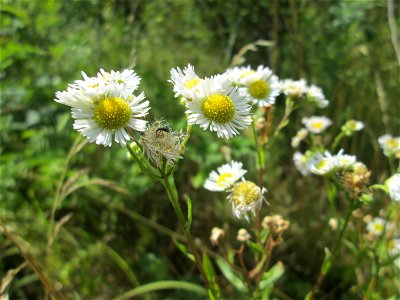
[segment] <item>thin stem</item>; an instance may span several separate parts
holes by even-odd
[[[140,159],[139,158],[135,152],[127,142],[126,146],[129,152],[134,159],[138,164],[142,171],[154,180],[160,180],[161,178],[159,175],[154,173],[148,165],[147,165]]]
[[[346,216],[345,221],[340,231],[339,236],[333,249],[332,253],[329,258],[326,258],[330,261],[326,264],[329,266],[325,270],[321,270],[316,283],[310,292],[306,295],[306,299],[309,300],[314,299],[316,295],[320,290],[320,288],[326,276],[329,272],[331,268],[332,262],[335,261],[336,257],[339,252],[341,248],[342,242],[343,237],[349,223],[349,221],[355,208],[355,200],[351,199],[347,194],[346,198],[351,201],[351,204]],[[325,260],[324,263],[325,265]]]
[[[331,148],[331,152],[334,152],[342,139],[345,135],[345,134],[342,130],[336,137],[333,142]]]
[[[186,226],[186,222],[178,201],[178,193],[175,184],[173,176],[169,177],[163,178],[162,177],[161,182],[166,190],[169,198],[172,204],[179,221],[180,225],[183,230],[188,243],[188,245],[194,257],[196,265],[207,288],[209,287],[209,283],[206,277],[196,248],[190,233]]]

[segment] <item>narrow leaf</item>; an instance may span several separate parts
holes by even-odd
[[[234,272],[230,266],[223,258],[217,256],[216,261],[216,262],[219,268],[225,277],[237,290],[242,291],[246,291],[246,286],[244,285],[242,276],[237,276]]]
[[[191,226],[192,220],[192,202],[188,195],[184,195],[184,198],[187,204],[187,221],[186,221],[184,226],[186,231],[190,231],[189,230]]]

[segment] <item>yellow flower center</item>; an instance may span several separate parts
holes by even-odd
[[[185,82],[184,85],[187,89],[191,89],[196,86],[197,86],[200,81],[200,79],[198,78],[194,78],[192,79],[191,79]]]
[[[383,232],[384,228],[384,225],[380,223],[377,223],[376,225],[375,223],[373,227],[375,232],[379,233]]]
[[[395,139],[391,139],[387,141],[387,144],[390,148],[395,149],[399,148],[399,142]]]
[[[224,183],[227,183],[229,179],[233,178],[233,175],[230,173],[222,173],[219,177],[216,184],[220,187],[223,187]]]
[[[318,122],[313,122],[311,125],[311,126],[314,130],[318,130],[323,129],[324,125],[323,122],[317,121]]]
[[[105,129],[110,130],[116,130],[125,127],[128,123],[131,117],[132,113],[131,109],[126,101],[117,97],[112,98],[107,98],[99,102],[94,109],[94,119],[98,126]]]
[[[242,181],[235,186],[232,192],[231,198],[234,205],[236,206],[240,204],[244,205],[248,205],[260,199],[260,190],[258,186],[252,182],[248,181]]]
[[[235,112],[235,107],[233,101],[227,95],[217,94],[212,94],[206,98],[203,102],[201,107],[202,111],[206,118],[216,122],[224,124],[229,122],[233,119]]]
[[[248,87],[248,90],[251,95],[255,98],[257,99],[261,99],[265,98],[270,91],[270,89],[268,83],[262,80],[257,80],[252,82],[251,82]]]
[[[322,169],[327,165],[327,161],[324,159],[322,160],[318,163],[316,167],[318,168],[316,169]]]

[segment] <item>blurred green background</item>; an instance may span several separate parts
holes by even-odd
[[[107,71],[134,68],[142,80],[140,88],[151,102],[151,117],[164,117],[175,130],[186,127],[184,110],[173,97],[172,84],[167,82],[171,68],[192,63],[200,76],[209,76],[226,70],[235,54],[244,46],[259,40],[272,41],[274,45],[247,52],[245,64],[269,66],[281,78],[304,79],[323,88],[330,105],[324,110],[309,108],[296,111],[280,139],[269,150],[267,157],[267,182],[269,206],[263,208],[263,214],[280,213],[292,222],[285,243],[275,251],[273,261],[282,260],[286,266],[286,274],[278,283],[279,288],[294,299],[302,298],[315,280],[323,255],[323,247],[334,242],[324,224],[328,220],[322,179],[303,178],[293,165],[290,139],[300,127],[301,116],[327,115],[334,122],[325,138],[332,139],[346,120],[355,119],[365,122],[365,131],[341,143],[347,153],[355,155],[372,170],[372,182],[381,183],[389,176],[388,164],[377,143],[377,138],[386,133],[399,135],[400,120],[399,103],[399,68],[391,39],[386,1],[325,1],[273,0],[269,1],[233,0],[151,0],[19,1],[1,0],[1,74],[1,131],[1,161],[0,204],[2,221],[23,244],[30,256],[68,297],[87,299],[110,299],[140,284],[167,279],[201,282],[196,271],[177,249],[170,236],[132,216],[132,211],[179,233],[178,222],[161,185],[150,181],[126,155],[126,150],[114,144],[110,149],[89,144],[72,159],[65,177],[79,188],[64,199],[56,213],[56,221],[72,213],[62,228],[50,254],[46,256],[48,221],[58,182],[63,171],[67,154],[78,135],[72,128],[73,121],[68,108],[53,101],[55,91],[67,89],[67,84],[81,78],[81,70],[93,77],[101,67]],[[178,190],[191,196],[194,216],[192,231],[209,247],[208,237],[212,227],[228,224],[234,241],[235,230],[250,225],[234,220],[229,205],[222,195],[207,192],[201,187],[209,172],[230,158],[242,161],[249,172],[248,179],[256,179],[255,152],[248,132],[231,140],[220,140],[214,134],[195,127],[184,157],[176,174]],[[354,288],[356,262],[345,256],[332,274],[326,289],[332,299],[353,299],[362,295],[362,287]],[[9,291],[11,299],[42,299],[44,293],[38,277],[28,268],[24,268],[14,280]],[[14,243],[3,235],[0,239],[0,277],[24,261]],[[191,294],[181,291],[165,291],[152,294],[153,298],[186,299]],[[376,198],[369,211],[377,212],[387,199]],[[223,293],[230,298],[237,297],[222,278]],[[277,99],[275,122],[282,114],[284,104]],[[398,3],[395,3],[395,25],[399,26]]]

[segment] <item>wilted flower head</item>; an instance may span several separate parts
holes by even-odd
[[[326,99],[322,89],[314,85],[311,85],[307,90],[307,94],[306,96],[308,101],[315,103],[319,108],[324,108],[328,106],[329,105],[329,101]]]
[[[233,186],[227,199],[231,202],[234,215],[238,218],[244,218],[249,222],[249,213],[253,213],[255,216],[256,211],[260,209],[264,198],[263,194],[267,191],[265,190],[267,189],[258,187],[256,184],[250,181],[241,181]]]
[[[209,176],[205,183],[204,187],[211,191],[224,191],[230,188],[245,175],[247,171],[243,169],[243,165],[241,162],[231,161],[231,163],[225,164],[219,167],[217,171],[212,171]]]
[[[297,148],[300,144],[300,142],[306,138],[308,134],[308,132],[305,128],[301,128],[292,139],[291,142],[292,147]]]
[[[224,238],[225,233],[224,229],[217,227],[213,227],[211,233],[210,238],[211,244],[215,246],[219,244],[220,240]]]
[[[192,100],[186,102],[187,108],[186,112],[189,124],[198,124],[204,130],[210,129],[212,131],[216,132],[218,137],[223,138],[230,138],[239,133],[238,130],[247,128],[252,122],[250,101],[246,96],[241,94],[236,86],[233,86],[232,81],[225,75],[218,75],[211,78],[207,78],[199,82],[194,91],[193,90]]]
[[[193,93],[198,87],[199,82],[202,81],[200,77],[196,75],[194,68],[190,63],[188,66],[182,70],[178,66],[176,69],[172,68],[170,72],[171,76],[171,80],[169,82],[173,83],[174,87],[175,97],[182,96],[189,99],[193,98]]]
[[[400,137],[393,137],[392,135],[386,134],[380,137],[379,136],[378,142],[386,157],[394,156],[400,159]]]
[[[367,189],[367,184],[369,183],[369,179],[371,174],[370,172],[364,164],[360,162],[355,162],[352,167],[344,172],[341,177],[343,184],[348,191],[353,195],[358,195],[363,192]]]
[[[163,158],[165,158],[168,164],[172,167],[176,159],[181,158],[180,151],[181,143],[185,136],[182,132],[176,132],[172,131],[166,122],[162,120],[156,120],[148,126],[142,134],[140,139],[140,143],[142,146],[144,154],[154,163],[156,164],[158,168],[162,167]]]
[[[386,182],[386,184],[388,188],[390,198],[393,200],[400,202],[400,174],[394,174],[393,176],[389,178]]]
[[[318,134],[322,132],[328,127],[332,124],[332,121],[328,118],[324,116],[313,116],[308,118],[306,117],[302,118],[302,122],[308,131],[312,133]]]
[[[122,72],[114,72],[108,73],[101,69],[97,77],[89,77],[83,72],[84,80],[78,80],[73,84],[68,87],[67,91],[57,92],[55,101],[71,107],[72,117],[76,119],[73,126],[76,130],[86,137],[91,142],[106,146],[111,146],[113,138],[118,143],[123,146],[131,139],[126,130],[127,127],[138,131],[144,130],[147,122],[141,118],[147,115],[150,108],[149,101],[144,101],[145,97],[143,93],[138,96],[133,95],[134,90],[138,87],[140,79],[133,70],[126,70]]]
[[[248,242],[246,241],[250,240],[251,236],[246,229],[243,228],[239,229],[239,230],[237,234],[237,240],[240,242]]]
[[[261,65],[257,67],[257,70],[252,70],[250,66],[244,67],[236,67],[227,71],[228,77],[232,79],[233,83],[239,87],[240,92],[246,95],[251,100],[253,104],[257,104],[261,107],[273,105],[277,96],[279,95],[280,91],[278,77],[274,75],[270,69]]]
[[[300,80],[295,81],[290,79],[286,79],[282,81],[281,80],[280,85],[281,91],[287,96],[293,98],[291,99],[295,100],[302,97],[306,94],[308,90],[306,81],[302,79]]]
[[[262,224],[263,227],[267,229],[268,227],[273,233],[280,234],[287,230],[290,224],[290,222],[286,220],[283,219],[281,215],[275,215],[271,216],[268,216],[264,217]]]
[[[364,123],[360,121],[353,120],[349,120],[342,126],[342,130],[347,136],[351,136],[354,132],[362,130],[364,127]]]

